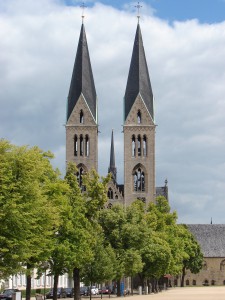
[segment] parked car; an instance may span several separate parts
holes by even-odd
[[[57,298],[66,298],[67,296],[66,292],[64,288],[57,288]],[[46,299],[50,299],[53,298],[53,289],[52,289],[47,293],[46,294]]]
[[[80,287],[80,295],[86,296],[87,294],[88,296],[88,287],[86,286],[82,286],[84,287]]]
[[[74,289],[72,288],[65,288],[66,296],[69,297],[73,298],[74,294]]]
[[[91,293],[94,295],[98,295],[99,293],[99,291],[97,287],[95,286],[91,286]]]
[[[6,289],[3,291],[4,292],[0,294],[0,300],[12,300],[12,295],[17,292],[19,292],[19,290],[17,289]]]
[[[99,289],[99,294],[111,294],[111,289],[108,287],[103,287]]]
[[[91,290],[91,294],[94,295],[98,295],[99,293],[99,291],[97,287],[95,286],[90,286],[89,288],[88,286],[87,294],[90,295],[90,292]]]

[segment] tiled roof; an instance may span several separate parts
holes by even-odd
[[[67,115],[67,120],[68,120],[82,92],[84,96],[91,112],[96,122],[97,122],[97,113],[96,109],[97,105],[97,99],[94,81],[91,65],[88,48],[88,47],[84,25],[83,23],[82,25],[78,45],[74,66],[70,87],[68,98]]]
[[[127,117],[135,100],[139,93],[141,96],[153,120],[154,120],[153,101],[153,96],[147,64],[145,54],[142,38],[141,31],[139,23],[138,22],[135,38],[132,55],[128,78],[127,83],[124,100],[125,102],[125,121]]]
[[[195,237],[199,244],[200,244],[204,257],[225,257],[225,224],[189,224],[187,225],[189,229]]]

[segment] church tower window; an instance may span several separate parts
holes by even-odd
[[[144,192],[145,190],[145,175],[144,171],[140,168],[138,168],[138,170],[134,172],[133,178],[134,180],[134,191],[140,192]]]
[[[84,122],[84,117],[83,110],[81,110],[80,113],[80,123],[83,124]]]
[[[145,134],[143,137],[143,156],[147,156],[147,139]]]
[[[141,114],[140,110],[138,110],[137,117],[137,123],[140,124],[141,124]]]
[[[74,137],[74,156],[77,156],[78,154],[78,139],[76,134]]]
[[[88,158],[89,154],[89,149],[90,151],[89,146],[89,137],[87,134],[85,137],[85,156],[87,156]]]
[[[80,135],[80,156],[83,156],[84,154],[84,144],[83,135]]]
[[[82,180],[83,172],[83,168],[82,167],[78,170],[77,175],[77,177],[78,183],[81,188],[82,185]]]
[[[133,135],[132,138],[132,157],[135,157],[136,155],[136,146],[135,135]]]
[[[138,135],[138,148],[137,146],[138,150],[137,148],[138,152],[138,156],[141,156],[141,137],[142,136]]]

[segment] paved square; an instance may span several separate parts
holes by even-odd
[[[152,300],[150,299],[159,300],[212,300],[225,300],[225,286],[219,287],[214,286],[210,287],[189,287],[179,288],[179,287],[168,289],[170,290],[165,291],[155,294],[153,294],[138,296],[137,295],[133,296],[126,297],[127,299],[132,300]]]

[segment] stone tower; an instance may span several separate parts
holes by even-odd
[[[78,173],[77,175],[81,187],[82,185],[82,173],[89,171],[93,168],[97,170],[98,160],[98,141],[97,106],[97,99],[93,75],[90,60],[86,35],[84,25],[82,23],[77,51],[72,76],[69,92],[67,106],[66,138],[66,162],[75,162],[78,168]]]
[[[146,203],[153,202],[155,198],[155,128],[154,117],[153,96],[147,64],[143,44],[140,26],[138,22],[135,38],[130,66],[126,89],[124,99],[124,123],[123,127],[124,135],[124,185],[125,205],[128,205],[137,199],[139,199]]]

